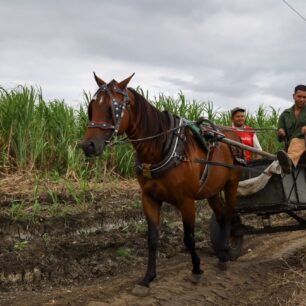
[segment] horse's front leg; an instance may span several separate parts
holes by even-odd
[[[193,267],[191,280],[193,283],[197,283],[201,280],[201,276],[203,272],[200,267],[200,259],[196,252],[195,245],[194,233],[195,219],[195,205],[194,200],[186,201],[179,205],[180,212],[181,211],[184,229],[184,243],[190,253]]]
[[[148,292],[150,282],[156,277],[156,258],[158,239],[159,234],[160,218],[160,213],[162,202],[152,198],[151,196],[143,194],[142,199],[142,203],[148,226],[148,260],[147,269],[146,273],[144,277],[133,290],[134,294],[142,296],[146,295]]]

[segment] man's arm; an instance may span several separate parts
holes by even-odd
[[[261,150],[262,150],[262,148],[260,144],[257,136],[256,133],[254,133],[253,138],[253,144],[254,148]]]
[[[286,133],[285,129],[286,127],[285,123],[284,114],[282,113],[279,118],[278,125],[278,137],[277,135],[278,141],[284,141],[286,137]]]
[[[262,150],[262,148],[260,144],[257,136],[256,133],[254,133],[253,138],[253,147],[257,149]],[[258,154],[256,154],[256,159],[258,159],[262,158],[262,156]]]

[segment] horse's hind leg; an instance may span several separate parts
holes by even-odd
[[[226,269],[226,264],[230,259],[230,252],[229,243],[231,228],[232,219],[234,212],[236,204],[237,189],[239,180],[239,172],[234,172],[231,179],[224,187],[225,201],[221,198],[219,194],[214,196],[208,199],[210,205],[216,215],[217,221],[220,226],[220,235],[219,246],[218,250],[217,255],[219,259],[220,268]]]
[[[191,201],[192,200],[188,201],[184,201],[183,205],[178,206],[181,211],[184,229],[184,242],[191,255],[192,263],[193,267],[192,272],[192,279],[191,279],[193,283],[197,283],[201,280],[201,275],[203,272],[200,268],[200,259],[196,252],[195,247],[194,233],[195,217],[195,205],[193,200]]]
[[[143,296],[147,294],[150,282],[156,277],[156,257],[158,238],[158,234],[160,222],[160,216],[161,202],[157,201],[151,197],[143,194],[142,201],[144,212],[147,220],[148,228],[148,248],[149,252],[148,257],[147,271],[144,277],[133,290],[133,293],[136,295]]]
[[[219,241],[216,254],[219,260],[220,266],[221,267],[225,267],[225,263],[229,261],[230,260],[229,247],[229,241],[231,226],[231,219],[227,214],[227,210],[225,204],[223,200],[219,195],[216,195],[208,199],[208,201],[216,216],[217,221],[220,227],[219,236]]]

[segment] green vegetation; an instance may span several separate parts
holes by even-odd
[[[26,211],[25,210],[23,203],[17,203],[17,200],[16,202],[12,202],[10,207],[9,214],[13,219],[26,220],[28,219],[28,215]]]
[[[78,145],[85,133],[88,120],[87,115],[87,106],[91,98],[91,94],[84,92],[84,101],[78,109],[69,106],[62,100],[45,101],[40,89],[29,86],[19,86],[9,91],[0,87],[0,172],[3,177],[13,177],[8,184],[15,184],[20,194],[24,194],[23,189],[28,191],[27,196],[11,194],[8,187],[9,205],[2,210],[14,219],[36,222],[42,216],[63,216],[75,211],[84,212],[95,203],[94,191],[98,183],[110,176],[114,178],[123,177],[128,179],[134,177],[134,154],[131,144],[118,145],[106,150],[101,158],[87,159]],[[166,110],[190,120],[196,120],[200,117],[205,117],[220,125],[231,125],[230,111],[223,112],[215,108],[212,102],[188,101],[181,91],[175,98],[161,94],[150,102],[162,111]],[[247,113],[247,123],[255,128],[276,128],[279,110],[260,106],[254,114]],[[276,140],[275,131],[267,131],[258,134],[259,138],[264,150],[274,152],[280,148],[280,144]],[[146,225],[135,222],[134,230],[138,232],[145,231]],[[128,250],[118,250],[117,256],[127,256]],[[137,199],[131,206],[135,208],[140,208],[141,204]],[[149,94],[138,87],[137,90],[148,99]],[[27,245],[22,242],[15,248],[20,249]]]
[[[127,258],[131,257],[131,250],[129,248],[125,247],[121,247],[117,249],[116,252],[116,256],[119,257],[123,257]]]
[[[22,240],[17,242],[16,242],[14,246],[14,249],[17,251],[21,251],[28,247],[29,243],[27,240]]]
[[[43,98],[41,90],[30,86],[19,86],[11,90],[0,88],[0,168],[3,173],[12,173],[29,172],[38,173],[39,177],[45,175],[57,181],[61,178],[68,180],[81,182],[81,189],[76,191],[71,187],[71,195],[76,198],[76,202],[84,202],[88,194],[87,181],[101,181],[105,175],[114,175],[129,178],[134,176],[134,154],[130,144],[120,145],[107,149],[102,158],[86,159],[82,151],[78,148],[78,144],[85,134],[87,122],[87,105],[91,98],[91,93],[84,93],[84,102],[77,110],[69,106],[62,100],[55,100],[46,102]],[[202,116],[212,120],[217,124],[230,125],[230,113],[216,110],[212,102],[188,101],[181,91],[176,98],[161,94],[150,102],[161,110],[167,110],[191,120],[195,120]],[[254,127],[276,128],[279,110],[260,106],[255,114],[247,114],[248,124]],[[274,131],[258,134],[264,150],[271,152],[278,151],[279,145],[276,140]],[[51,189],[49,193],[55,206],[58,202],[58,195]],[[34,195],[35,199],[39,190],[39,184],[40,178],[35,181]],[[41,210],[40,204],[36,203],[34,209],[37,214]],[[148,93],[138,90],[148,97]],[[15,206],[13,210],[19,210]],[[67,189],[69,185],[66,180]]]

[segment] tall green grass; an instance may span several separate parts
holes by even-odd
[[[188,101],[181,91],[176,98],[161,94],[151,102],[160,110],[166,110],[190,120],[196,121],[200,117],[204,117],[212,121],[216,124],[224,126],[231,126],[231,115],[230,111],[221,111],[215,108],[213,102],[210,101],[206,102],[191,100],[193,101]],[[265,128],[268,130],[258,130],[257,135],[264,151],[275,152],[281,149],[284,146],[276,140],[276,129],[280,112],[281,111],[270,106],[266,108],[262,105],[260,105],[255,113],[246,112],[246,124],[254,128]]]
[[[119,145],[107,150],[102,158],[87,160],[78,145],[85,133],[88,121],[87,116],[87,106],[92,94],[84,92],[84,103],[77,109],[70,107],[62,100],[44,101],[41,89],[29,86],[19,86],[10,90],[0,87],[0,167],[2,172],[35,171],[43,173],[57,173],[68,178],[81,179],[94,179],[99,180],[106,174],[113,174],[128,177],[133,177],[134,154],[131,145]],[[212,102],[188,100],[181,91],[176,98],[161,94],[150,102],[161,110],[165,110],[191,120],[196,120],[201,116],[209,119],[220,125],[230,125],[230,112],[222,112],[215,108]],[[276,127],[279,114],[279,110],[260,106],[255,114],[247,113],[247,123],[253,127]],[[264,150],[274,153],[279,147],[276,138],[275,132],[267,132],[258,134]],[[149,94],[137,89],[148,98]]]
[[[55,100],[47,103],[43,100],[41,90],[30,87],[20,86],[10,91],[0,88],[0,132],[2,143],[1,150],[0,163],[7,171],[22,170],[37,170],[44,171],[55,170],[63,172],[67,169],[69,158],[73,153],[78,159],[82,156],[72,152],[76,146],[77,140],[83,133],[86,121],[82,117],[82,113],[77,113],[63,101]]]

